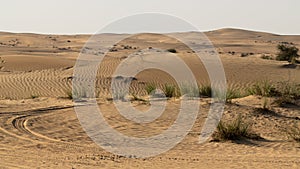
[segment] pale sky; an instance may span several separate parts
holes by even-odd
[[[282,34],[295,34],[300,35],[300,0],[205,0],[132,0],[7,0],[3,0],[0,9],[0,31],[19,32],[49,33],[56,34],[89,34],[94,33],[108,24],[123,17],[146,12],[155,12],[167,14],[178,17],[192,24],[202,31],[213,30],[223,28],[238,28]]]

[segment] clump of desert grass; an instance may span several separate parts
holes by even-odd
[[[285,106],[287,104],[296,104],[296,102],[299,98],[300,100],[300,86],[294,83],[288,82],[281,82],[278,86],[278,91],[279,95],[276,99],[275,101],[278,105],[283,106]]]
[[[289,137],[290,138],[295,141],[300,143],[300,128],[295,126],[291,128],[287,131],[287,133]]]
[[[231,141],[246,139],[244,138],[252,139],[260,137],[250,131],[250,124],[244,121],[241,115],[240,115],[231,121],[220,121],[217,127],[217,131],[213,134],[213,137],[214,141],[224,141],[233,140]]]
[[[66,98],[72,100],[76,100],[84,98],[87,98],[87,91],[83,88],[74,88],[73,90],[69,89],[71,90],[65,90]]]
[[[150,83],[146,85],[144,89],[145,89],[148,95],[152,94],[156,89],[156,85],[154,83]]]
[[[270,81],[266,80],[263,81],[259,82],[258,82],[248,89],[248,93],[251,95],[256,95],[265,97],[269,97],[276,96],[278,94],[275,87]]]

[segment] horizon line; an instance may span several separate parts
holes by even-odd
[[[164,32],[161,34],[174,33],[181,33],[196,32],[200,32],[205,33],[217,31],[225,29],[231,30],[229,29],[236,30],[247,31],[251,32],[264,33],[276,35],[285,36],[300,36],[300,34],[286,34],[273,32],[269,32],[265,30],[257,30],[245,28],[235,27],[220,27],[222,28],[217,28],[209,30],[197,31],[188,31],[190,30],[184,31]],[[61,33],[43,32],[25,31],[14,31],[4,30],[0,30],[0,33],[4,33],[21,34],[29,34],[48,35],[63,35],[70,36],[75,35],[80,36],[78,35],[85,36],[97,34],[97,32],[93,33]],[[160,33],[158,32],[145,32],[141,31],[139,32],[128,33],[124,32],[110,32],[100,33],[103,34],[130,34],[149,33]]]

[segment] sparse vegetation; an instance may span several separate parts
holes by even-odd
[[[296,100],[299,99],[300,99],[300,86],[293,83],[285,82],[283,82],[279,84],[278,88],[279,96],[276,100],[276,104],[277,102],[280,106],[284,106],[286,104],[295,104]]]
[[[139,97],[135,94],[132,93],[131,96],[132,94],[132,100],[130,101],[137,101],[148,102],[146,100]]]
[[[299,57],[298,53],[299,49],[293,45],[284,43],[277,45],[277,49],[279,50],[278,56],[277,54],[276,60],[283,61],[288,61],[288,62],[293,64],[295,63],[297,58]]]
[[[165,84],[163,90],[165,94],[166,97],[170,98],[178,96],[177,94],[176,87],[173,85]]]
[[[271,56],[267,55],[262,55],[261,58],[267,60],[273,60],[273,58]]]
[[[30,97],[32,99],[38,98],[40,96],[32,94]]]
[[[167,49],[167,51],[173,53],[177,53],[177,50],[172,48],[173,49]]]
[[[261,82],[255,83],[252,87],[248,89],[248,93],[251,95],[257,95],[267,97],[275,96],[279,93],[277,93],[275,88],[269,81],[265,80]]]
[[[199,89],[200,88],[197,84],[196,86],[191,84],[192,83],[182,83],[180,86],[180,90],[181,94],[180,92],[181,95],[185,95],[189,97],[199,97],[200,92]]]
[[[288,136],[295,141],[300,143],[300,128],[296,127],[291,128],[288,132]]]
[[[236,89],[230,88],[228,88],[226,94],[226,99],[224,100],[228,103],[231,103],[232,99],[238,98],[242,97],[242,95],[240,91]]]
[[[0,57],[0,71],[4,66],[5,61]]]
[[[199,87],[200,96],[211,97],[212,97],[212,87],[209,85],[204,85]]]
[[[146,91],[149,96],[153,91],[157,90],[156,89],[156,85],[153,83],[149,83],[151,84],[147,84],[145,88]]]
[[[217,131],[213,136],[215,140],[239,140],[243,138],[251,138],[251,136],[249,128],[250,125],[243,121],[241,116],[240,114],[237,118],[232,121],[228,122],[221,121],[218,125],[217,127]]]
[[[65,91],[66,94],[68,99],[73,99],[73,95],[71,90]]]
[[[71,90],[66,90],[65,93],[66,94],[68,99],[75,99],[86,98],[87,96],[87,91],[86,93],[85,89],[80,89],[82,90],[78,89],[75,89]]]
[[[112,94],[114,96],[112,96],[114,100],[118,100],[125,101],[126,99],[126,94],[125,90],[121,88],[117,88],[117,90],[113,91]]]

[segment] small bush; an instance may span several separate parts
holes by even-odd
[[[273,58],[271,56],[267,55],[262,55],[261,58],[267,60],[273,60]]]
[[[297,99],[300,99],[300,86],[292,83],[287,82],[283,82],[279,84],[278,88],[279,96],[275,101],[277,103],[281,106],[284,106],[286,104],[295,104]]]
[[[226,123],[222,121],[218,124],[217,128],[217,132],[213,135],[216,140],[239,140],[243,138],[250,138],[249,124],[248,124],[243,121],[241,116],[238,116],[237,118],[230,122],[228,122]]]
[[[189,97],[199,97],[199,93],[200,93],[198,84],[197,86],[187,83],[184,83],[180,85],[180,93],[181,95],[185,95]]]
[[[145,89],[148,95],[149,95],[154,91],[156,90],[156,85],[152,83],[147,85],[146,85]]]
[[[175,49],[167,49],[167,51],[173,53],[177,53],[177,50]]]
[[[175,97],[176,95],[176,90],[175,86],[166,84],[165,85],[163,89],[164,92],[166,97],[171,98],[171,97]]]
[[[30,98],[33,99],[40,97],[37,95],[31,95]]]
[[[257,95],[267,97],[276,96],[278,94],[275,87],[268,81],[265,80],[265,81],[260,82],[255,84],[250,88],[248,89],[248,93],[251,95]]]
[[[209,85],[203,85],[205,86],[200,86],[199,88],[199,92],[200,96],[211,97],[212,97],[212,87]]]
[[[4,66],[5,61],[0,57],[0,71]]]
[[[118,100],[125,101],[126,99],[126,94],[127,94],[125,90],[121,88],[117,88],[116,90],[112,92],[112,95],[114,96],[112,96],[114,100]]]
[[[76,99],[87,98],[87,91],[83,88],[79,89],[81,88],[75,88],[72,90],[65,91],[66,94],[68,99]]]
[[[292,139],[298,142],[300,142],[300,129],[296,127],[292,128],[288,131],[288,136]]]
[[[69,91],[65,91],[65,92],[67,96],[67,98],[72,100],[73,98],[73,96],[72,91],[68,90]]]
[[[279,51],[278,56],[277,54],[276,60],[283,61],[288,61],[290,63],[295,63],[296,61],[296,57],[297,59],[299,57],[298,53],[299,49],[293,45],[284,43],[284,44],[282,43],[277,46],[277,48]]]
[[[229,88],[228,90],[227,88],[226,97],[225,101],[230,103],[232,99],[238,98],[242,97],[242,95],[239,90]]]

